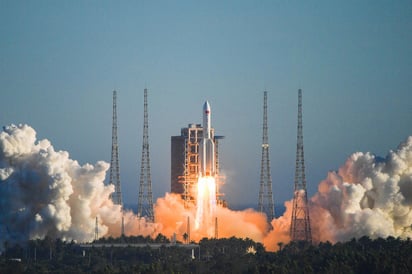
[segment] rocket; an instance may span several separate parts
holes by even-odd
[[[203,137],[200,145],[199,154],[200,171],[200,176],[215,176],[215,165],[216,167],[215,158],[215,146],[212,135],[211,128],[211,110],[210,105],[208,101],[206,101],[203,106]]]

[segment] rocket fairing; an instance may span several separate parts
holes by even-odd
[[[212,135],[211,128],[211,110],[210,105],[208,101],[206,101],[203,106],[203,136],[199,151],[200,172],[200,176],[210,176],[215,177],[215,165],[216,167],[215,158],[215,146]]]

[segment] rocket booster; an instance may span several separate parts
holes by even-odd
[[[215,146],[212,135],[211,130],[211,110],[210,105],[208,101],[206,101],[203,106],[203,136],[199,151],[200,172],[200,176],[215,176]]]

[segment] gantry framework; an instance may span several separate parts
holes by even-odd
[[[172,192],[181,194],[186,208],[196,203],[196,188],[199,177],[199,145],[202,139],[203,133],[203,127],[199,124],[189,124],[187,128],[181,128],[181,136],[172,136]],[[226,206],[226,202],[223,198],[224,194],[220,192],[221,185],[224,184],[224,176],[220,172],[219,151],[218,149],[220,140],[224,138],[223,136],[214,136],[214,130],[212,127],[212,136],[215,146],[215,160],[216,164],[215,168],[216,172],[215,176],[216,184],[216,197],[218,205]],[[176,185],[174,175],[177,177],[177,183],[183,187],[181,188]],[[173,169],[178,167],[181,165],[183,168],[173,172]],[[183,154],[182,158],[177,154]],[[182,174],[176,176],[176,173]]]
[[[180,136],[171,136],[171,192],[173,193],[180,194],[184,202],[186,208],[196,204],[197,184],[199,177],[199,144],[201,143],[203,136],[203,127],[199,124],[189,124],[188,127],[182,128],[181,127]],[[216,184],[216,200],[217,204],[226,207],[226,202],[223,198],[224,194],[220,192],[220,188],[225,182],[224,176],[220,173],[219,150],[219,141],[225,138],[222,136],[216,136],[213,129],[211,134],[215,145],[215,168],[216,172],[215,176]]]
[[[304,159],[303,136],[302,107],[302,92],[300,88],[298,91],[298,116],[297,139],[296,164],[294,184],[294,193],[291,224],[290,231],[290,236],[292,241],[303,241],[311,243],[312,239],[309,212],[306,186],[305,169]]]
[[[195,203],[195,192],[196,194],[195,186],[198,180],[199,168],[199,143],[201,139],[202,129],[197,125],[191,125],[187,128],[187,132],[185,140],[184,174],[179,178],[179,182],[183,184],[183,198],[186,208],[190,205]]]

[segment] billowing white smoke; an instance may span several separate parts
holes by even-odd
[[[7,241],[13,242],[48,236],[54,238],[60,238],[64,240],[89,241],[94,239],[96,216],[99,223],[99,236],[114,235],[120,235],[122,213],[120,206],[113,204],[109,197],[114,190],[112,185],[106,187],[103,182],[109,165],[103,161],[99,161],[94,165],[86,164],[82,166],[76,161],[69,158],[69,154],[64,151],[55,151],[53,147],[48,140],[36,141],[36,133],[34,129],[26,125],[4,127],[0,135],[0,242]],[[132,232],[138,227],[147,228],[147,224],[129,212],[125,214],[125,228]]]
[[[379,158],[372,154],[359,152],[352,154],[338,172],[329,172],[328,177],[318,185],[318,193],[312,198],[311,215],[314,236],[317,240],[342,241],[348,240],[354,237],[368,236],[372,238],[393,236],[403,238],[412,237],[412,135],[405,142],[400,144],[396,151],[390,151],[385,159]]]
[[[46,236],[66,240],[89,241],[94,239],[95,217],[99,219],[99,236],[120,236],[122,214],[120,206],[114,205],[109,198],[114,186],[105,186],[103,182],[109,165],[104,162],[97,162],[94,166],[89,164],[80,166],[77,161],[71,160],[67,152],[54,150],[49,141],[45,140],[36,141],[35,131],[27,125],[7,126],[0,134],[0,243],[6,240],[10,242]],[[310,212],[313,241],[344,241],[356,237],[368,236],[372,238],[392,236],[406,238],[412,236],[412,135],[394,151],[391,151],[385,159],[379,158],[370,153],[354,153],[337,172],[330,172],[327,178],[319,184],[318,192],[310,201]],[[216,215],[219,220],[219,237],[247,237],[257,241],[262,241],[269,250],[275,250],[278,242],[288,243],[291,215],[291,202],[286,202],[286,211],[284,215],[272,221],[272,230],[268,233],[266,221],[263,214],[251,210],[239,211],[232,211],[226,208],[217,208]],[[167,195],[163,198],[159,198],[155,206],[155,216],[156,224],[146,223],[143,218],[139,218],[131,212],[125,212],[124,217],[126,235],[139,235],[156,237],[158,232],[170,237],[175,233],[182,241],[188,218],[193,229],[196,212],[196,208],[185,208],[180,195]],[[209,234],[192,230],[191,239],[197,241]]]

